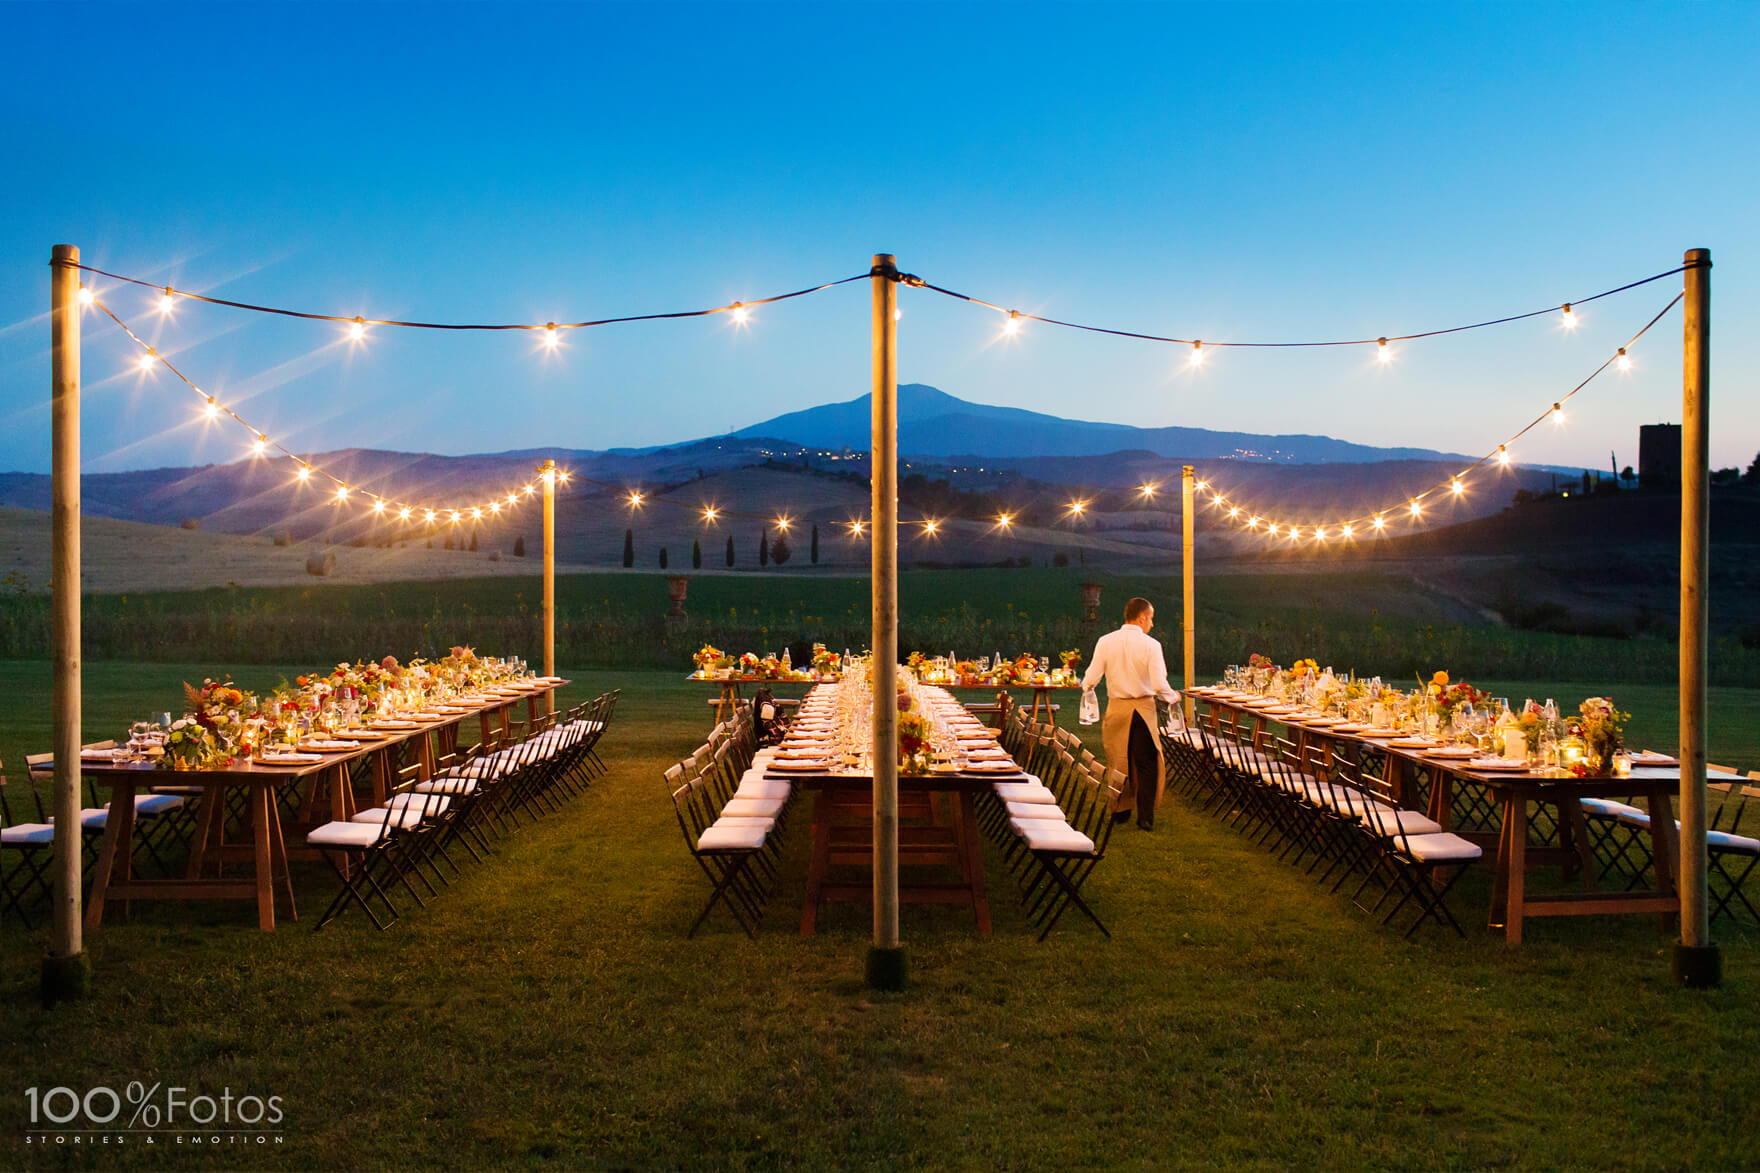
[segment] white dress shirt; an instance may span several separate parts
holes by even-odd
[[[1153,696],[1174,705],[1180,697],[1169,685],[1162,644],[1135,624],[1127,624],[1098,638],[1091,662],[1082,680],[1083,691],[1092,691],[1104,676],[1109,699],[1129,699]]]

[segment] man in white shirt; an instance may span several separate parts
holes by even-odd
[[[1162,645],[1150,635],[1154,620],[1154,607],[1144,598],[1131,598],[1125,606],[1123,627],[1100,637],[1082,682],[1083,692],[1092,692],[1103,677],[1108,695],[1101,729],[1108,766],[1125,774],[1127,783],[1114,805],[1114,821],[1123,823],[1135,810],[1138,826],[1152,831],[1155,810],[1164,789],[1164,770],[1156,700],[1178,705],[1180,697],[1169,685]]]

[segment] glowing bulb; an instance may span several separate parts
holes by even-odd
[[[1353,528],[1350,524],[1346,524],[1341,527],[1340,533],[1343,538],[1348,539],[1353,536]]]
[[[1317,541],[1324,542],[1326,539],[1326,530],[1322,527],[1316,527],[1315,532],[1315,537]]]
[[[1079,516],[1084,512],[1086,503],[1085,501],[1077,500],[1071,502],[1068,508],[1071,514]]]
[[[146,371],[152,369],[155,364],[157,356],[154,349],[150,348],[147,352],[140,357],[139,364],[141,370]]]
[[[482,516],[482,509],[479,507],[473,507],[470,512],[473,520],[481,520]]]
[[[1145,498],[1153,498],[1157,487],[1155,483],[1147,483],[1139,487],[1139,492]]]
[[[493,501],[490,505],[490,511],[492,515],[499,515],[502,507],[501,502],[497,501]]]
[[[267,446],[267,437],[260,434],[251,446],[251,453],[253,457],[260,457],[265,454]]]
[[[510,507],[517,505],[517,494],[510,492],[506,499],[506,504]]]
[[[401,507],[398,513],[399,520],[407,521],[410,517],[413,510],[409,507]]]
[[[1384,364],[1392,362],[1392,353],[1386,337],[1378,338],[1377,351],[1377,357],[1378,361]]]
[[[643,502],[643,497],[641,493],[633,491],[628,494],[628,504],[633,508],[640,508]]]
[[[1562,426],[1565,421],[1565,413],[1560,403],[1555,403],[1551,413],[1552,420],[1556,426]]]
[[[1384,517],[1380,515],[1376,515],[1372,521],[1373,528],[1377,530],[1383,529],[1386,523]]]
[[[432,509],[425,510],[425,521],[432,523],[431,522],[435,521],[437,516],[436,511]]]
[[[360,341],[364,339],[365,329],[364,319],[358,316],[350,325],[348,331],[349,337],[352,341]]]
[[[451,511],[450,518],[453,523],[457,523],[462,520],[462,516],[459,510],[455,509]]]
[[[339,485],[335,491],[335,499],[342,502],[348,498],[350,490],[347,485]]]
[[[780,532],[786,533],[790,525],[790,520],[785,516],[776,518],[776,525]]]
[[[1624,347],[1620,347],[1618,351],[1616,362],[1617,369],[1623,372],[1630,371],[1632,362]]]
[[[89,305],[93,303],[95,299],[93,291],[89,288],[81,285],[77,292],[77,299],[81,305]]]
[[[1215,505],[1221,505],[1224,501],[1224,497],[1220,494],[1214,494],[1212,504]]]
[[[1570,303],[1564,303],[1562,307],[1562,324],[1565,329],[1569,330],[1574,329],[1577,325],[1578,320],[1573,311]]]
[[[1507,450],[1507,446],[1501,445],[1500,446],[1497,456],[1500,465],[1506,467],[1511,463],[1511,457]]]
[[[931,519],[924,522],[924,531],[926,536],[933,536],[937,533],[938,527],[938,522]]]
[[[1450,485],[1451,491],[1455,496],[1460,496],[1464,494],[1464,485],[1458,477],[1452,480]]]
[[[1299,526],[1291,526],[1288,531],[1288,535],[1291,540],[1299,540],[1301,531]]]
[[[1270,536],[1277,536],[1280,527],[1277,523],[1270,523],[1268,527],[1267,531]]]
[[[1018,311],[1010,311],[1004,325],[1004,333],[1007,335],[1014,335],[1018,333],[1020,326],[1020,321]]]
[[[713,507],[706,507],[703,511],[703,517],[706,522],[714,522],[718,516],[718,510]]]
[[[372,505],[372,509],[375,514],[381,514],[385,511],[386,505],[382,499],[375,499]]]
[[[1240,511],[1239,507],[1230,506],[1227,516],[1231,519],[1237,517]]]
[[[527,496],[531,496],[535,491],[535,486],[531,483],[527,483],[524,487],[523,491]]]
[[[1204,353],[1201,349],[1202,345],[1201,341],[1194,341],[1193,345],[1193,349],[1189,357],[1189,364],[1193,367],[1197,367],[1203,364],[1205,357]]]
[[[1205,491],[1208,487],[1207,481],[1200,480],[1195,483],[1195,489],[1200,492]]]
[[[567,470],[562,470],[558,475],[561,483],[565,484],[569,483],[572,474]]]
[[[902,309],[895,307],[893,318],[895,322],[902,318]]]
[[[543,342],[546,347],[553,350],[558,347],[560,339],[555,323],[546,323],[543,333]]]
[[[1006,512],[998,515],[997,522],[998,526],[1005,529],[1009,528],[1012,523],[1012,515]]]
[[[164,291],[158,303],[158,308],[161,313],[170,313],[174,308],[175,303],[173,290],[168,286]]]
[[[204,406],[204,416],[208,419],[213,419],[218,416],[220,409],[218,404],[214,397],[209,396]]]
[[[1410,504],[1409,510],[1411,516],[1416,517],[1421,515],[1421,507],[1419,502],[1414,499]]]
[[[736,324],[743,325],[747,323],[749,319],[749,313],[748,309],[738,303],[734,303],[732,310],[732,319]]]
[[[848,523],[852,536],[857,537],[862,536],[864,528],[864,523],[859,521],[852,521]]]
[[[1248,528],[1254,529],[1258,528],[1259,520],[1256,515],[1251,515],[1248,520]]]
[[[309,481],[313,471],[309,465],[302,464],[296,472],[296,477],[301,483]]]

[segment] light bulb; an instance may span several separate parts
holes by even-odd
[[[531,483],[527,483],[524,487],[524,492],[527,496],[531,496],[535,491],[535,486]]]
[[[208,419],[213,419],[218,416],[220,409],[218,404],[214,397],[209,396],[204,406],[204,416]]]
[[[348,498],[350,490],[347,485],[339,485],[335,491],[335,499],[342,502]]]
[[[1380,515],[1376,515],[1372,521],[1373,528],[1377,530],[1383,529],[1386,523],[1384,517]]]
[[[296,477],[301,483],[309,481],[312,474],[312,470],[310,466],[302,463],[296,472]]]
[[[140,369],[144,371],[152,369],[156,361],[156,351],[150,348],[147,352],[140,357],[139,363]]]
[[[403,507],[399,509],[398,516],[399,520],[407,521],[410,517],[412,513],[411,507]]]
[[[510,507],[517,505],[517,495],[511,491],[506,498],[506,504]]]
[[[1074,515],[1081,515],[1085,509],[1086,502],[1078,500],[1071,502],[1068,508],[1070,513]]]
[[[569,483],[572,474],[567,470],[562,470],[558,475],[561,483],[565,484]]]
[[[785,516],[776,518],[776,525],[780,532],[786,533],[790,524],[789,518]]]
[[[718,510],[713,507],[706,507],[703,511],[703,517],[706,522],[714,522],[718,516]]]
[[[902,309],[895,307],[893,318],[895,322],[902,318]]]
[[[1208,487],[1207,481],[1200,480],[1195,483],[1195,489],[1199,492],[1205,491]]]
[[[1455,496],[1460,496],[1464,494],[1464,485],[1459,478],[1456,478],[1451,481],[1450,487],[1452,492]]]
[[[492,515],[499,515],[502,507],[501,502],[497,501],[493,501],[490,505],[490,511]]]
[[[251,446],[251,453],[253,457],[261,457],[265,454],[267,445],[267,437],[260,434]]]
[[[1500,445],[1497,456],[1500,465],[1506,467],[1510,464],[1511,458],[1506,446]]]
[[[1224,497],[1220,494],[1214,494],[1212,504],[1215,505],[1221,505],[1224,501]]]
[[[1315,532],[1315,537],[1317,541],[1324,542],[1326,539],[1326,530],[1322,527],[1316,527]]]
[[[1570,303],[1564,303],[1562,307],[1562,324],[1565,329],[1571,330],[1576,328],[1578,320],[1573,311]]]
[[[1231,506],[1228,511],[1227,515],[1230,519],[1237,517],[1239,512],[1240,512],[1239,507]]]
[[[1353,528],[1349,523],[1341,526],[1340,533],[1342,538],[1348,539],[1353,536]]]
[[[351,324],[348,331],[349,337],[352,341],[360,341],[364,339],[365,329],[365,325],[364,320],[358,316]]]
[[[461,512],[456,509],[452,510],[450,519],[454,523],[459,523],[462,519]]]
[[[1620,347],[1618,351],[1616,362],[1617,369],[1623,372],[1630,371],[1632,362],[1624,347]]]
[[[732,319],[736,324],[743,325],[747,323],[749,319],[749,312],[747,308],[735,302],[732,311]]]
[[[1560,403],[1555,403],[1551,413],[1552,420],[1556,426],[1562,426],[1565,421],[1565,413]]]
[[[479,507],[473,507],[470,512],[473,520],[481,520],[482,516],[482,509]]]
[[[1189,364],[1194,367],[1202,366],[1205,358],[1201,341],[1194,341],[1193,345],[1193,349],[1189,357]]]
[[[1012,515],[1006,512],[998,515],[997,522],[1000,527],[1006,529],[1012,525]]]
[[[89,288],[81,285],[77,292],[77,300],[82,305],[89,305],[93,303],[95,299],[93,291]]]
[[[436,520],[436,511],[432,509],[425,510],[425,520],[430,523]]]
[[[560,337],[555,324],[552,322],[545,325],[543,333],[543,341],[546,347],[553,350],[559,346]]]
[[[1268,525],[1267,532],[1269,536],[1276,536],[1280,528],[1278,524],[1273,522]]]
[[[170,313],[174,308],[175,304],[173,290],[168,287],[164,290],[158,304],[158,308],[161,313]]]
[[[628,496],[628,503],[633,508],[639,508],[643,502],[643,496],[638,492],[632,492]]]
[[[1256,515],[1251,515],[1248,520],[1248,528],[1254,529],[1258,528],[1259,520]]]
[[[375,499],[371,508],[375,514],[382,514],[386,507],[385,502],[381,499]]]
[[[852,536],[859,537],[863,535],[864,523],[859,521],[853,521],[848,523]]]
[[[1288,535],[1291,540],[1299,540],[1301,532],[1300,526],[1291,526],[1288,531]]]
[[[933,536],[937,533],[938,527],[938,522],[931,519],[924,522],[924,531],[926,536]]]
[[[1157,487],[1154,483],[1146,483],[1140,487],[1139,492],[1145,498],[1153,498]]]
[[[1416,517],[1421,515],[1421,507],[1419,502],[1414,499],[1410,504],[1409,510],[1411,516]]]
[[[1378,339],[1377,352],[1377,357],[1378,361],[1384,364],[1392,362],[1392,353],[1386,338],[1383,337]]]

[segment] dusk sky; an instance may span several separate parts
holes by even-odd
[[[0,154],[8,170],[0,210],[0,471],[49,468],[48,257],[53,243],[79,244],[88,264],[217,296],[327,313],[450,321],[559,321],[703,307],[853,276],[880,250],[930,281],[1028,311],[1119,328],[1216,340],[1298,340],[1412,333],[1556,305],[1675,267],[1689,246],[1714,251],[1712,462],[1745,467],[1760,447],[1756,266],[1760,266],[1760,4],[1446,5],[891,4],[866,5],[6,5],[0,8]],[[149,292],[97,279],[98,294],[201,384],[290,446],[480,452],[558,444],[586,449],[684,441],[868,390],[868,290],[860,283],[758,311],[744,330],[723,318],[573,331],[555,355],[526,335],[375,330],[356,348],[336,326],[185,303],[166,319]],[[970,399],[1095,420],[1338,436],[1356,442],[1484,453],[1581,380],[1679,291],[1676,277],[1588,305],[1570,334],[1552,316],[1405,346],[1384,369],[1368,350],[1220,351],[1194,372],[1183,349],[1033,326],[1004,342],[997,315],[918,290],[903,290],[899,376]],[[105,318],[85,317],[85,456],[92,471],[239,459],[248,436],[197,420],[197,400],[166,374],[138,375],[133,346]],[[1538,429],[1517,459],[1595,467],[1636,462],[1637,425],[1680,418],[1679,307],[1634,348],[1635,368],[1579,395],[1564,429]]]

